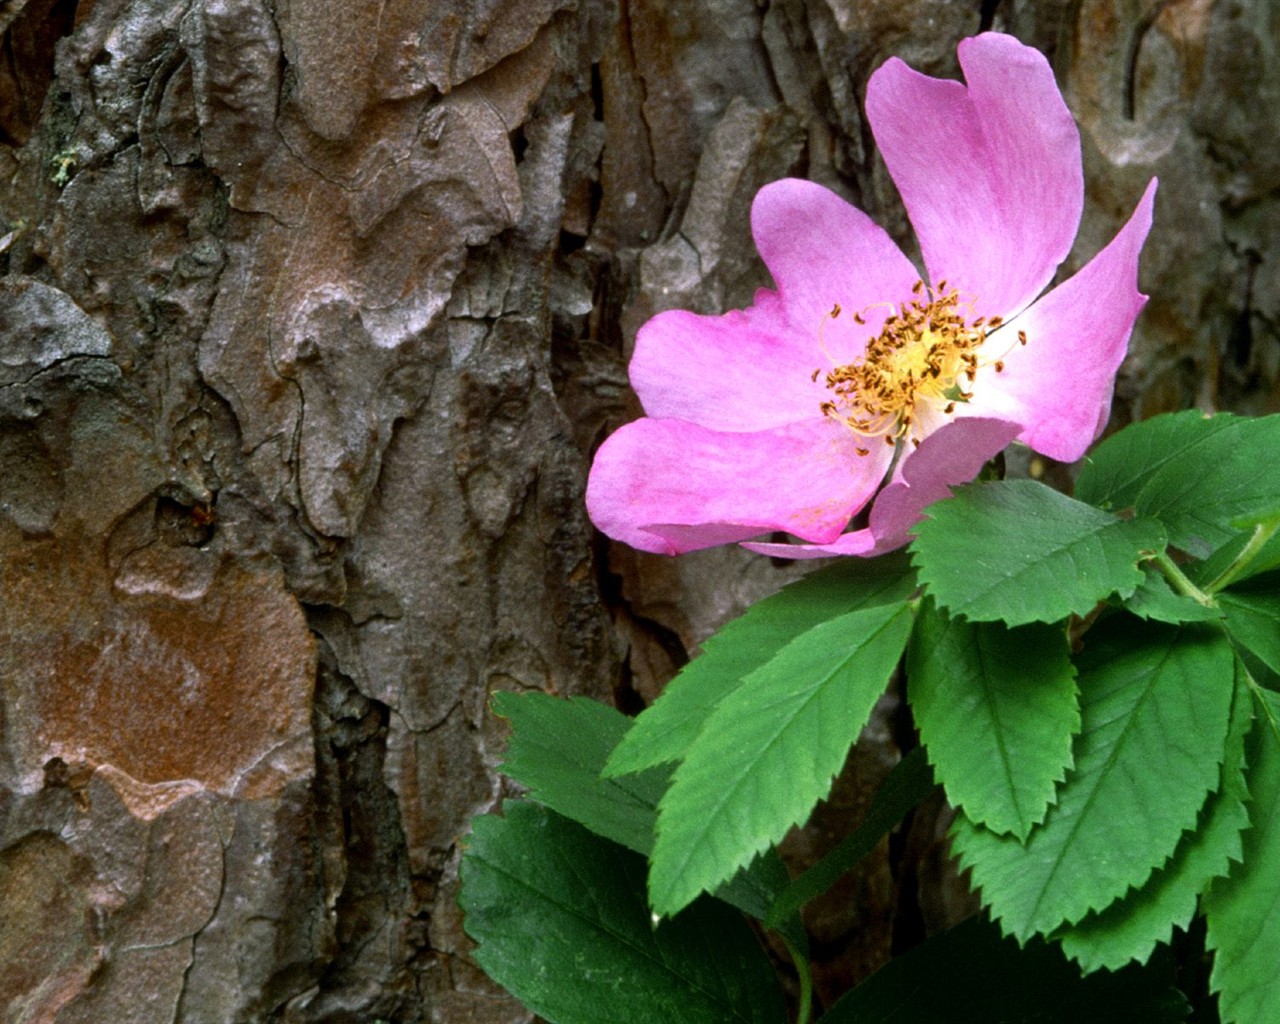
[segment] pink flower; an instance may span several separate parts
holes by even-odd
[[[778,288],[758,291],[753,307],[713,317],[672,310],[652,318],[638,333],[629,376],[648,416],[616,431],[597,452],[587,487],[588,513],[603,533],[641,550],[674,554],[786,530],[804,544],[746,543],[753,550],[795,558],[877,554],[904,544],[924,507],[945,496],[1015,438],[1052,459],[1073,461],[1081,457],[1108,420],[1114,377],[1145,298],[1136,288],[1138,258],[1152,220],[1153,179],[1125,227],[1080,272],[1041,296],[1074,240],[1084,201],[1079,134],[1043,55],[1009,36],[989,33],[961,41],[958,55],[967,82],[933,79],[892,58],[874,73],[867,88],[867,118],[919,238],[928,284],[883,230],[826,188],[801,180],[776,181],[759,191],[750,215],[755,243]],[[844,532],[873,499],[865,528]]]

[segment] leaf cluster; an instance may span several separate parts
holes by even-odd
[[[824,1021],[1183,1020],[1187,1005],[1170,985],[1165,944],[1199,912],[1205,919],[1222,1021],[1246,1024],[1280,1021],[1280,979],[1265,953],[1280,944],[1280,471],[1263,456],[1280,445],[1280,416],[1255,420],[1183,412],[1130,427],[1097,447],[1069,497],[1031,480],[977,482],[929,508],[907,553],[831,564],[759,603],[711,639],[655,704],[633,721],[593,702],[500,694],[494,705],[514,731],[503,768],[529,795],[478,821],[462,866],[462,903],[480,964],[535,1011],[557,1024],[597,1021],[783,1021],[786,1003],[747,920],[775,929],[797,964],[800,1020],[810,1019],[804,939],[796,912],[870,850],[936,784],[956,809],[952,850],[980,893],[990,921],[973,920],[898,959],[826,1011]],[[774,848],[823,799],[882,694],[900,670],[921,743],[890,775],[863,823],[823,862],[792,882]]]

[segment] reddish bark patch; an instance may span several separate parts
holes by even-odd
[[[152,556],[119,575],[114,589],[96,551],[53,540],[25,544],[0,564],[0,653],[9,744],[20,775],[32,778],[54,756],[72,764],[108,765],[146,787],[188,781],[213,791],[252,799],[273,793],[288,781],[312,770],[310,702],[314,678],[314,644],[299,607],[274,568],[225,560],[214,553],[152,545]],[[207,586],[190,586],[192,557],[207,558]],[[182,560],[167,574],[165,557]]]

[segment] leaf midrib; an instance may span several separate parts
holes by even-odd
[[[1059,856],[1055,858],[1027,916],[1028,920],[1034,920],[1047,893],[1062,864],[1067,860],[1066,853],[1076,842],[1080,832],[1081,823],[1085,820],[1098,797],[1101,783],[1114,768],[1119,752],[1127,742],[1138,721],[1138,713],[1150,698],[1159,682],[1161,674],[1178,646],[1179,637],[1165,647],[1158,662],[1146,675],[1149,681],[1129,712],[1120,736],[1114,744],[1107,759],[1094,774],[1096,780],[1086,799],[1059,848]],[[1093,731],[1109,725],[1111,721],[1101,724]],[[1149,870],[1154,870],[1160,865],[1155,865]]]
[[[837,674],[860,652],[868,647],[909,609],[904,605],[869,635],[862,644],[852,649],[847,656],[826,673],[813,685],[796,710],[768,739],[752,762],[751,768],[757,767],[802,712],[806,710]],[[749,771],[741,774],[729,785],[720,790],[721,796],[702,819],[704,826],[691,834],[686,844],[686,855],[679,860],[672,874],[672,878],[679,878],[697,854],[705,836],[712,831],[712,826],[719,821],[724,807],[753,773]],[[750,855],[757,854],[768,843],[758,843],[749,851]],[[748,861],[740,859],[730,866],[735,872]],[[690,763],[686,760],[677,771],[677,775]],[[661,834],[662,817],[660,812],[658,829]],[[672,792],[678,780],[673,778],[673,785],[668,794]]]
[[[1049,556],[1064,555],[1073,566],[1079,564],[1072,552],[1091,540],[1098,541],[1105,532],[1117,530],[1124,534],[1135,523],[1146,522],[1142,520],[1115,520],[1076,534],[1063,546],[1050,549],[1044,553]],[[965,606],[949,606],[958,614],[973,614],[972,606],[1001,588],[1021,581],[1027,574],[1044,570],[1048,557],[1037,560],[989,584],[986,588],[972,592]],[[1062,614],[1049,619],[1034,618],[1025,620],[1004,619],[1011,626],[1028,624],[1032,622],[1051,622],[1083,609],[1069,607]],[[1101,553],[1107,562],[1111,561],[1103,547]],[[1136,571],[1136,558],[1134,565]]]

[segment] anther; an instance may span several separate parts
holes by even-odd
[[[915,298],[888,307],[878,334],[868,339],[862,357],[826,372],[826,385],[832,391],[831,399],[820,404],[821,411],[846,425],[865,442],[858,452],[868,451],[869,439],[881,437],[893,448],[901,440],[912,440],[915,419],[923,403],[945,406],[945,414],[953,414],[959,402],[971,400],[978,369],[992,364],[978,357],[990,330],[1000,325],[999,318],[981,318],[969,324],[960,307],[959,293],[942,280],[935,289],[919,278],[912,288]],[[865,323],[866,309],[851,314],[857,324]],[[837,303],[827,317],[834,318],[841,310]],[[816,382],[822,375],[816,372],[812,379]]]

